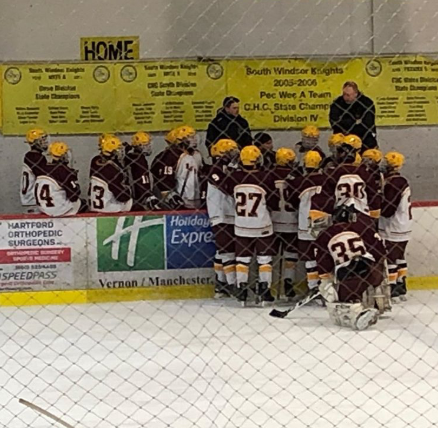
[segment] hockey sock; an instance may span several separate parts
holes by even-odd
[[[219,255],[217,253],[214,258],[214,269],[216,276],[218,282],[225,283],[226,281],[226,275],[225,275],[223,266],[222,261]]]
[[[271,287],[272,281],[272,257],[270,256],[257,256],[257,260],[259,268],[259,282],[267,283],[269,289]]]
[[[290,279],[293,284],[295,281],[295,270],[296,264],[298,260],[298,254],[289,252],[286,251],[284,254],[285,258],[284,269],[284,278],[286,279]]]
[[[251,257],[236,257],[236,274],[237,284],[248,283],[249,271],[249,265],[251,261]]]
[[[236,285],[236,265],[235,254],[233,253],[227,253],[221,255],[222,259],[224,273],[225,273],[227,285],[234,286]]]
[[[311,260],[313,261],[309,261],[305,262],[305,266],[307,275],[308,288],[311,290],[317,287],[319,281],[319,277],[317,269],[317,264],[315,260]]]

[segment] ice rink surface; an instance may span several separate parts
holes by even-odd
[[[316,428],[343,427],[425,428],[438,426],[438,291],[409,293],[409,301],[395,306],[391,314],[383,318],[369,331],[355,332],[333,326],[324,308],[306,306],[283,320],[268,317],[269,309],[242,308],[230,301],[189,301],[137,302],[87,305],[11,308],[0,308],[0,427],[14,428],[59,426],[18,403],[18,398],[24,398],[54,413],[76,427],[145,427],[158,428],[213,427],[228,428],[271,427]]]

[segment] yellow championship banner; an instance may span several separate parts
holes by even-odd
[[[80,46],[81,60],[86,61],[111,61],[134,60],[139,60],[139,36],[124,36],[122,37],[85,37],[80,39]]]
[[[226,71],[222,62],[176,61],[158,61],[156,62],[141,62],[130,64],[119,64],[115,65],[116,95],[118,112],[115,126],[118,131],[131,131],[142,129],[149,131],[165,131],[182,124],[189,124],[199,130],[206,129],[226,94]]]
[[[36,125],[46,128],[50,134],[63,134],[96,133],[113,130],[116,114],[115,108],[117,104],[115,98],[113,65],[69,64],[46,64],[42,63],[29,65],[12,65],[4,66],[3,97],[3,133],[7,135],[25,134],[31,127]]]
[[[228,85],[228,93],[238,97],[241,101],[241,113],[249,122],[253,129],[281,129],[300,128],[308,124],[312,124],[322,127],[329,127],[329,122],[328,118],[330,105],[337,96],[341,95],[343,83],[348,80],[355,80],[361,87],[363,72],[363,64],[361,59],[329,62],[306,59],[267,59],[263,60],[230,60],[227,65]]]
[[[382,126],[413,125],[438,125],[438,62],[423,56],[395,56],[397,57],[384,58],[364,59],[365,67],[364,91],[366,95],[372,98],[376,106],[376,124]]]

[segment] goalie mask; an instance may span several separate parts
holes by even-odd
[[[33,148],[37,148],[43,151],[47,150],[48,146],[48,135],[43,129],[39,128],[33,128],[26,133],[26,143],[30,144]]]

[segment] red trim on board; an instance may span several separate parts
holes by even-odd
[[[197,213],[200,214],[206,214],[207,210],[181,210],[179,211],[143,211],[133,212],[111,213],[84,213],[69,217],[59,217],[62,218],[82,218],[105,217],[135,216],[144,215],[180,215]],[[42,214],[4,214],[0,216],[0,220],[5,220],[46,219],[44,220],[55,218]],[[432,200],[428,201],[416,201],[412,202],[412,208],[431,207],[438,207],[438,200]]]
[[[8,214],[0,215],[0,220],[5,220],[42,219],[46,220],[56,218],[62,218],[66,219],[71,218],[82,218],[105,217],[135,216],[144,215],[180,215],[197,213],[200,214],[205,214],[208,212],[205,210],[182,210],[178,211],[142,211],[132,212],[110,213],[88,213],[78,214],[73,216],[63,217],[51,217],[44,214]]]
[[[432,200],[430,201],[416,201],[412,202],[412,206],[413,208],[426,207],[437,207],[438,205],[438,200]]]

